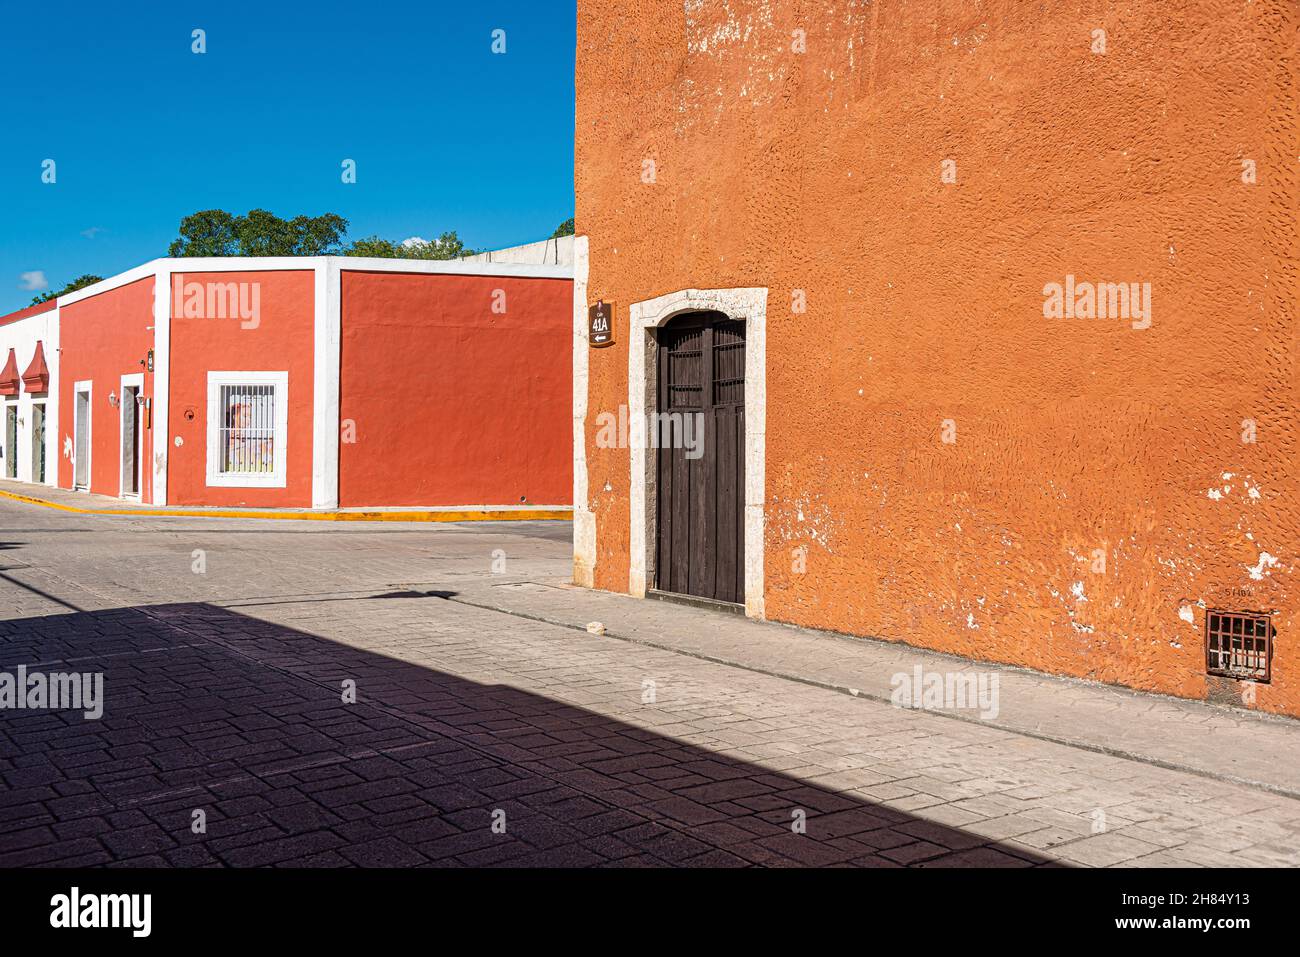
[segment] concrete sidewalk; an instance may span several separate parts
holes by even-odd
[[[932,713],[1075,747],[1300,798],[1300,721],[957,658],[904,645],[751,620],[733,614],[585,589],[557,580],[539,580],[463,587],[451,600],[530,619],[585,630],[589,622],[602,622],[608,639],[628,641],[878,701],[890,702],[895,674],[912,674],[918,665],[925,673],[998,675],[999,690],[997,716],[981,719],[978,709],[927,709]]]

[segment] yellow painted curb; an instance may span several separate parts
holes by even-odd
[[[572,508],[542,509],[454,509],[399,511],[325,511],[321,512],[223,509],[136,509],[82,508],[1,490],[0,497],[76,514],[163,517],[237,518],[320,521],[423,522],[508,521],[528,521],[572,520]]]

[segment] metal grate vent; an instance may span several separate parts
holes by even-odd
[[[1269,683],[1274,633],[1270,616],[1266,613],[1229,611],[1209,609],[1206,614],[1206,640],[1207,670],[1209,674],[1249,680]]]

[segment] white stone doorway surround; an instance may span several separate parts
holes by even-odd
[[[721,289],[686,289],[629,305],[628,354],[629,369],[628,421],[644,422],[647,409],[656,408],[657,378],[657,343],[652,331],[685,312],[716,311],[745,322],[745,487],[744,492],[745,610],[748,617],[764,618],[764,551],[766,365],[765,361],[766,287]],[[655,457],[638,441],[630,450],[630,541],[629,594],[643,598],[654,577],[655,509],[648,504],[655,500]]]

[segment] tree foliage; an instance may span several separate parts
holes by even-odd
[[[266,210],[255,209],[240,217],[222,210],[203,210],[184,217],[180,224],[180,236],[170,244],[168,254],[173,257],[275,256],[279,257],[325,255],[339,252],[349,223],[339,215],[330,213],[315,217],[301,216],[286,220]]]
[[[383,258],[398,258],[401,254],[401,244],[376,236],[355,240],[345,251],[344,255]]]
[[[571,236],[575,234],[575,222],[573,216],[559,225],[550,238],[558,238],[567,236]]]
[[[375,236],[344,243],[349,221],[333,213],[312,217],[302,215],[286,220],[266,210],[256,208],[241,216],[221,210],[199,211],[183,218],[180,225],[180,236],[170,244],[168,254],[173,257],[273,256],[277,257],[338,255],[437,260],[455,259],[475,254],[475,250],[466,247],[454,231],[445,232],[433,241],[409,240],[398,242]]]
[[[403,244],[404,258],[412,258],[434,260],[448,260],[475,255],[478,251],[465,246],[453,230],[441,234],[437,239],[423,243]]]
[[[74,280],[58,291],[48,291],[32,299],[32,305],[40,304],[102,281],[103,277],[87,274]]]

